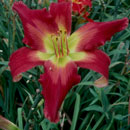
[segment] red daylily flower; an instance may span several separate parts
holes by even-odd
[[[45,117],[49,119],[50,121],[55,122],[59,121],[58,111],[66,95],[73,85],[75,85],[80,82],[80,75],[77,74],[77,66],[81,67],[94,70],[104,76],[95,82],[96,87],[102,87],[108,85],[108,67],[110,63],[110,59],[105,53],[98,49],[99,46],[104,45],[106,40],[110,40],[111,36],[120,31],[126,28],[128,24],[128,19],[123,17],[123,19],[110,22],[94,22],[86,24],[70,35],[71,29],[71,3],[68,2],[54,3],[51,4],[48,12],[45,8],[41,10],[32,10],[27,7],[23,2],[15,2],[13,6],[13,10],[15,10],[19,15],[21,19],[23,25],[24,31],[25,36],[24,37],[23,42],[30,47],[24,47],[18,50],[11,55],[9,64],[14,81],[16,81],[18,75],[37,65],[43,65],[45,70],[44,74],[41,75],[39,80],[43,87],[42,93],[44,97],[45,101],[45,107],[44,109]]]
[[[86,21],[93,22],[93,20],[89,18],[88,19],[89,13],[90,12],[87,12],[91,10],[92,6],[91,0],[58,0],[58,2],[72,2],[72,9],[74,13],[77,13],[85,19]],[[87,11],[88,8],[90,10]]]

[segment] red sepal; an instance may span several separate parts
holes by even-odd
[[[19,76],[20,73],[21,75],[21,73],[26,71],[38,65],[43,65],[44,63],[44,61],[42,61],[35,55],[37,51],[35,50],[30,49],[26,47],[22,47],[24,48],[21,48],[13,53],[10,58],[9,66],[10,66],[12,77],[13,75],[13,81],[15,81],[15,82],[19,80],[21,76]]]
[[[43,89],[42,93],[45,99],[45,106],[44,111],[46,119],[47,117],[50,121],[54,122],[58,122],[59,121],[59,117],[58,112],[63,101],[66,95],[71,88],[76,84],[80,82],[80,77],[77,73],[77,66],[73,62],[69,62],[66,66],[62,68],[58,68],[53,64],[49,61],[47,63],[46,61],[44,65],[45,69],[45,72],[42,76],[41,74],[40,80],[39,80],[43,87]]]
[[[55,21],[59,27],[59,29],[63,28],[60,26],[63,26],[66,30],[68,35],[69,33],[70,35],[71,29],[71,2],[59,2],[61,3],[56,4],[58,3],[52,3],[50,6],[50,12],[53,17],[54,17]]]
[[[44,8],[40,10],[32,10],[27,7],[22,1],[19,1],[14,3],[12,8],[18,13],[22,22],[24,30],[24,36],[25,36],[23,40],[24,43],[29,45],[31,48],[40,50],[45,51],[46,51],[44,46],[44,42],[43,40],[47,33],[48,34],[53,33],[57,33],[58,28],[53,18],[48,11]]]
[[[120,20],[117,20],[109,22],[92,22],[88,23],[80,28],[75,32],[73,33],[78,33],[79,35],[79,39],[80,39],[78,44],[77,45],[76,49],[77,51],[90,50],[96,49],[98,47],[105,44],[106,41],[111,39],[111,38],[115,33],[120,31],[124,29],[128,26],[128,18],[124,18]]]
[[[103,52],[100,50],[94,50],[92,51],[88,51],[87,50],[86,55],[83,60],[77,61],[75,62],[79,67],[83,68],[90,69],[99,73],[105,77],[107,80],[108,78],[108,74],[110,62],[110,58]]]

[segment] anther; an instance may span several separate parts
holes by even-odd
[[[58,41],[58,37],[56,37],[56,41]]]
[[[49,70],[52,71],[52,67],[50,67]]]

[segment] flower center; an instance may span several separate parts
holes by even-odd
[[[67,32],[65,31],[59,30],[58,33],[58,35],[51,35],[51,40],[53,45],[54,51],[55,54],[57,58],[60,58],[69,54],[68,42],[67,37]]]

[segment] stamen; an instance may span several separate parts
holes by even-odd
[[[59,56],[60,58],[60,45],[58,37],[56,37],[56,39],[58,46],[58,50]]]
[[[67,33],[65,30],[64,32],[61,30],[59,30],[58,33],[58,35],[51,35],[51,39],[53,44],[55,54],[58,60],[60,56],[61,57],[65,55],[63,54],[68,55],[69,55],[69,50],[67,37]],[[64,48],[63,44],[65,44],[66,48],[65,46],[66,50],[65,52],[64,50],[63,46]]]
[[[53,45],[56,57],[58,57],[57,54],[56,49],[53,38],[53,35],[51,35],[51,38]]]
[[[62,53],[62,57],[64,55],[62,42],[62,31],[61,29],[59,35],[60,33],[60,40]]]
[[[65,42],[67,50],[67,56],[69,53],[69,51],[67,38],[67,32],[65,30],[64,34],[65,32]]]

